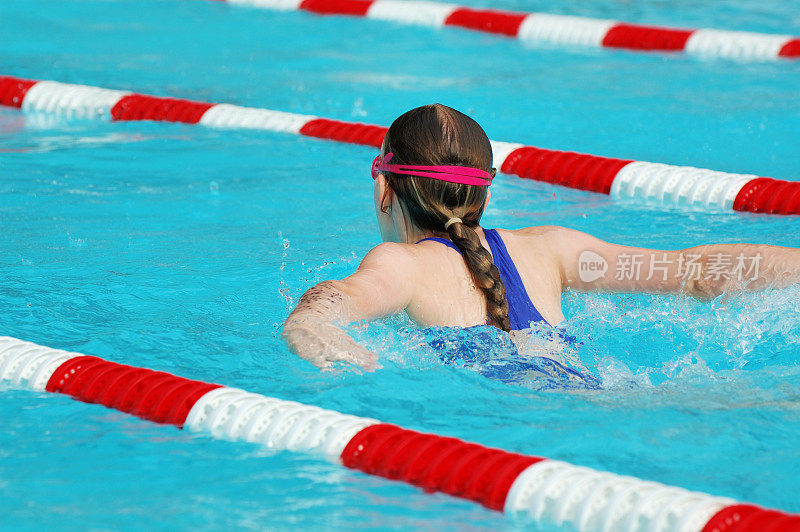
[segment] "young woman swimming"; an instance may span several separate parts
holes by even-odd
[[[379,156],[373,161],[374,201],[383,243],[370,250],[354,273],[345,279],[320,282],[305,293],[284,324],[283,336],[292,352],[324,369],[338,362],[355,363],[369,370],[378,367],[377,356],[353,341],[342,328],[354,322],[382,317],[404,311],[420,326],[468,327],[488,324],[513,333],[540,322],[555,326],[564,319],[560,299],[563,290],[666,293],[685,293],[705,300],[727,291],[787,286],[800,281],[800,250],[764,245],[726,244],[701,246],[678,251],[662,251],[610,244],[575,230],[552,226],[531,227],[515,230],[481,228],[480,219],[490,198],[489,186],[495,174],[490,141],[480,126],[471,118],[446,106],[436,104],[415,108],[396,119],[388,130]]]

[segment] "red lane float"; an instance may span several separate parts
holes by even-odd
[[[56,369],[46,385],[46,392],[60,393],[88,403],[96,403],[158,423],[182,426],[189,412],[198,399],[210,391],[222,386],[181,378],[167,373],[113,363],[93,356],[78,356],[68,360]]]
[[[0,76],[0,105],[16,108],[21,108],[23,100],[27,92],[38,81],[7,77]]]
[[[531,465],[545,459],[488,448],[454,438],[448,438],[412,431],[388,424],[377,424],[364,429],[354,436],[343,451],[341,456],[342,464],[352,469],[357,469],[365,473],[412,484],[430,492],[438,491],[477,502],[493,510],[502,511],[514,480]]]
[[[314,118],[301,127],[299,131],[300,135],[347,143],[351,143],[370,146],[380,148],[384,137],[389,128],[380,126],[346,122],[334,120],[318,118]]]
[[[214,105],[178,99],[153,97],[139,94],[132,94],[123,97],[110,109],[112,120],[127,121],[146,120],[180,122],[192,124],[198,123],[205,112]]]
[[[540,13],[518,13],[487,9],[480,9],[430,1],[404,0],[227,0],[228,3],[277,10],[302,10],[324,15],[347,15],[433,27],[452,26],[513,37],[531,43],[542,42],[564,45],[621,48],[640,51],[677,52],[709,57],[721,57],[742,60],[763,60],[800,57],[800,39],[792,36],[708,29],[679,29],[628,23],[611,20]]]
[[[521,147],[511,152],[500,167],[501,172],[547,182],[573,188],[605,194],[609,195],[615,178],[623,168],[634,161],[609,158],[577,153],[548,150],[532,147]]]
[[[374,420],[344,414],[160,372],[106,361],[100,358],[48,348],[10,337],[0,337],[0,384],[33,390],[66,394],[84,402],[101,404],[155,422],[201,431],[219,439],[250,441],[275,449],[320,454],[348,468],[478,502],[487,508],[581,531],[622,530],[652,530],[662,532],[762,532],[766,530],[800,531],[800,516],[633,478],[596,471],[558,461],[490,448],[454,438],[416,432]]]
[[[800,183],[757,176],[613,158],[493,141],[494,165],[504,173],[577,189],[612,195],[615,199],[669,207],[741,211],[772,214],[800,214]],[[274,131],[376,147],[380,147],[387,128],[378,126],[268,110],[150,96],[100,88],[47,81],[34,81],[0,75],[0,104],[20,108],[24,111],[55,113],[68,117],[114,120],[151,120],[177,122],[223,128],[242,128]]]

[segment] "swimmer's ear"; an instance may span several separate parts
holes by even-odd
[[[390,209],[393,201],[393,196],[394,192],[388,184],[388,182],[384,174],[380,173],[376,179],[376,195],[375,195],[379,210],[385,213]]]

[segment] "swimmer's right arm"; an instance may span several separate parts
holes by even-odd
[[[379,368],[377,356],[355,342],[342,327],[354,322],[373,319],[393,314],[404,310],[412,299],[417,283],[414,260],[402,244],[384,243],[371,250],[362,261],[355,273],[340,281],[324,281],[312,287],[303,295],[283,326],[283,338],[294,353],[323,369],[329,368],[336,362],[354,363],[368,370]]]

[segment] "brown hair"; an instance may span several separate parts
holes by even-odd
[[[511,330],[505,288],[491,255],[482,245],[475,229],[478,225],[486,203],[488,187],[459,184],[429,178],[385,173],[388,184],[397,196],[410,221],[419,228],[440,235],[447,235],[461,252],[473,280],[486,296],[489,323],[505,331]],[[492,163],[492,149],[489,139],[479,124],[465,114],[439,103],[416,108],[398,117],[389,128],[383,143],[383,154],[393,153],[391,164],[424,165],[453,165],[475,168],[495,173]],[[453,217],[463,220],[452,224],[445,230],[445,224]]]

